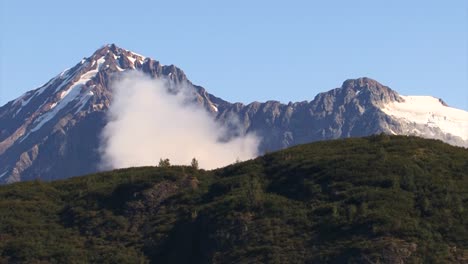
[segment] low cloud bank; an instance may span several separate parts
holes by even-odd
[[[168,158],[172,164],[189,164],[194,157],[198,160],[201,168],[211,169],[227,165],[239,160],[249,159],[257,156],[259,140],[255,135],[249,134],[233,138],[225,143],[219,140],[225,138],[228,131],[214,120],[202,106],[191,103],[194,95],[187,87],[176,87],[180,91],[176,94],[168,92],[167,82],[163,80],[152,79],[137,72],[131,72],[125,74],[112,84],[113,100],[108,111],[108,122],[101,135],[102,140],[101,147],[102,169],[110,169],[136,166],[157,165],[160,159]]]

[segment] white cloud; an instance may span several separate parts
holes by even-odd
[[[165,80],[151,79],[138,72],[131,72],[126,74],[112,85],[113,91],[113,99],[108,114],[108,122],[103,131],[101,151],[102,157],[102,167],[106,169],[151,165],[157,165],[160,158],[169,158],[172,164],[189,164],[194,156],[199,162],[200,167],[210,169],[224,166],[234,162],[238,159],[243,160],[257,156],[259,140],[255,135],[249,134],[234,138],[225,143],[218,140],[225,137],[227,130],[216,122],[202,106],[192,103],[192,92],[184,87],[177,87],[181,91],[175,95],[168,92]]]

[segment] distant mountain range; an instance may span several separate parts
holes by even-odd
[[[124,72],[138,70],[153,78],[165,78],[172,85],[183,85],[194,91],[194,102],[204,107],[218,123],[228,126],[231,117],[236,117],[240,127],[235,133],[255,133],[261,138],[259,153],[272,151],[303,143],[336,138],[358,137],[381,133],[400,135],[413,135],[441,140],[454,145],[468,147],[468,112],[447,106],[441,99],[428,96],[404,96],[370,78],[346,80],[341,87],[319,94],[311,101],[283,104],[277,101],[255,102],[249,104],[231,103],[208,93],[204,88],[191,83],[182,70],[173,65],[162,65],[157,61],[110,44],[98,49],[94,54],[56,76],[39,88],[32,90],[0,107],[0,184],[35,179],[51,180],[92,173],[99,170],[100,155],[98,151],[101,131],[106,124],[106,112],[109,108],[113,96],[110,84],[113,78]]]

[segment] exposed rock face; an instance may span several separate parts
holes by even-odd
[[[404,100],[394,91],[369,78],[361,78],[354,80],[348,80],[343,83],[342,87],[323,93],[318,94],[313,101],[284,104],[274,101],[263,103],[255,102],[245,106],[241,104],[234,104],[219,113],[218,118],[222,120],[229,115],[238,116],[247,132],[253,131],[262,136],[261,150],[275,150],[295,145],[313,141],[346,137],[356,137],[380,133],[389,133],[387,126],[395,121],[380,110],[380,106],[388,102]]]
[[[200,104],[219,122],[229,127],[233,127],[231,137],[252,131],[262,138],[259,152],[272,151],[294,145],[313,141],[338,138],[364,136],[377,133],[412,134],[441,139],[456,145],[468,146],[468,141],[456,136],[445,133],[436,127],[417,124],[394,118],[384,113],[381,108],[390,102],[400,102],[405,101],[398,93],[372,79],[366,78],[345,81],[341,87],[318,95],[313,100],[286,104],[275,101],[268,101],[264,103],[254,102],[247,105],[227,102],[210,94],[202,87],[194,85],[189,81],[183,71],[173,65],[165,66],[156,61],[117,47],[112,44],[103,47],[73,67],[64,71],[39,88],[28,92],[0,108],[0,183],[9,183],[24,180],[39,179],[50,180],[96,172],[100,161],[99,146],[101,132],[106,123],[105,114],[112,100],[111,82],[123,72],[133,70],[138,70],[154,78],[166,78],[171,88],[182,84],[194,90],[194,103]],[[233,124],[231,120],[238,120],[238,124]]]

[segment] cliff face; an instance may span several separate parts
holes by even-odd
[[[245,133],[253,132],[261,138],[259,153],[276,150],[299,144],[320,140],[364,136],[379,133],[413,135],[440,139],[453,144],[468,147],[468,138],[463,138],[463,134],[468,135],[468,113],[459,109],[461,118],[454,123],[461,126],[457,133],[451,133],[450,126],[439,126],[431,120],[449,122],[452,117],[445,114],[444,109],[450,109],[442,102],[436,102],[443,113],[422,113],[428,115],[429,121],[414,122],[410,119],[393,116],[390,106],[408,103],[407,98],[372,79],[362,78],[345,81],[341,87],[317,95],[313,100],[286,104],[275,101],[255,102],[245,105],[241,103],[229,103],[208,93],[203,87],[193,85],[187,78],[183,71],[172,65],[163,65],[154,60],[112,45],[103,47],[73,67],[64,71],[39,88],[28,92],[0,108],[0,183],[7,183],[38,178],[49,180],[96,172],[100,160],[99,145],[101,132],[106,123],[106,113],[112,100],[111,82],[124,72],[137,70],[153,78],[163,78],[167,80],[170,88],[183,85],[193,92],[194,98],[193,102],[202,106],[219,122],[228,127],[232,127],[230,137]]]

